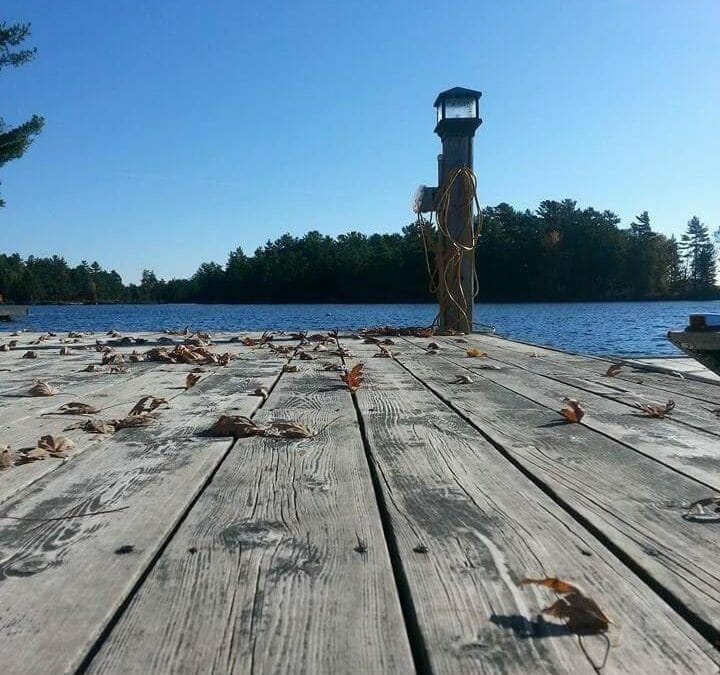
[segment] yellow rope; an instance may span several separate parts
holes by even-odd
[[[437,236],[435,236],[435,268],[431,264],[429,252],[431,239],[434,233],[432,219],[428,220],[419,214],[418,219],[425,255],[429,279],[429,290],[438,296],[439,311],[432,325],[437,325],[440,314],[445,312],[449,304],[454,305],[463,319],[468,333],[472,328],[469,316],[466,311],[466,299],[461,282],[461,263],[465,255],[473,255],[473,278],[474,298],[478,291],[478,281],[474,263],[475,250],[480,234],[482,222],[482,213],[477,195],[477,180],[472,170],[467,167],[459,167],[451,172],[439,190],[436,206],[437,222]],[[466,215],[462,230],[457,238],[450,232],[447,223],[452,195],[458,184],[460,185],[464,209]],[[473,211],[478,213],[477,231],[474,227]]]

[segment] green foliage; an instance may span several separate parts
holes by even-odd
[[[12,160],[20,158],[26,151],[36,135],[40,133],[44,125],[44,119],[34,114],[31,119],[14,127],[8,125],[0,115],[0,167]],[[9,66],[16,67],[24,64],[33,59],[36,54],[36,49],[17,49],[30,34],[30,24],[17,24],[9,25],[4,22],[0,22],[0,69]],[[6,204],[0,197],[0,208]]]
[[[96,263],[83,262],[73,269],[61,257],[21,259],[18,255],[0,256],[0,293],[18,302],[243,302],[425,302],[435,300],[429,289],[426,260],[419,225],[412,224],[395,234],[363,234],[355,231],[334,238],[312,231],[300,238],[287,234],[265,244],[248,257],[240,247],[230,253],[225,266],[212,262],[203,263],[190,279],[159,280],[151,270],[143,270],[141,283],[125,287],[117,272],[106,272]],[[519,211],[505,203],[485,208],[476,259],[481,301],[567,301],[699,297],[718,297],[715,281],[715,252],[706,228],[696,217],[691,220],[681,243],[652,231],[649,215],[645,211],[626,229],[621,228],[616,214],[591,208],[579,209],[573,200],[543,201],[535,212]]]

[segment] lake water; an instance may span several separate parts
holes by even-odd
[[[410,326],[429,326],[435,315],[437,306],[430,304],[335,305],[104,305],[32,306],[28,318],[8,324],[0,324],[0,332],[24,328],[40,331],[135,331],[180,328],[189,325],[196,330],[214,331],[328,329],[348,330],[377,325]],[[670,355],[679,353],[665,338],[668,329],[685,327],[690,312],[720,312],[720,301],[702,302],[661,302],[514,304],[476,304],[476,322],[494,326],[498,334],[534,343],[586,354],[649,355]]]

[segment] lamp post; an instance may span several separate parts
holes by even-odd
[[[442,153],[438,158],[438,188],[422,188],[416,207],[418,211],[436,211],[439,234],[438,273],[439,327],[441,331],[471,332],[473,323],[473,306],[475,270],[474,252],[475,232],[473,154],[473,138],[482,121],[479,116],[479,101],[482,92],[456,86],[439,94],[434,104],[437,117],[435,131],[442,140]]]

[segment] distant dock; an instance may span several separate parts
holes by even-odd
[[[419,337],[321,334],[44,334],[0,334],[0,586],[0,660],[6,673],[79,672],[112,674],[217,673],[598,673],[716,673],[720,659],[720,519],[713,496],[720,493],[720,394],[719,384],[679,375],[675,362],[661,373],[640,362],[608,370],[615,360],[584,357],[485,335]],[[558,577],[581,588],[589,611],[573,615],[550,589],[521,581]],[[245,416],[243,437],[213,437],[207,433],[221,415]],[[564,397],[579,401],[586,413],[577,424],[560,415]],[[295,423],[295,436],[261,435],[276,420]],[[364,379],[350,388],[341,376],[362,362]],[[673,399],[666,414],[652,412]]]
[[[15,305],[10,305],[0,304],[0,321],[8,322],[16,318],[27,316],[28,312],[27,306]]]

